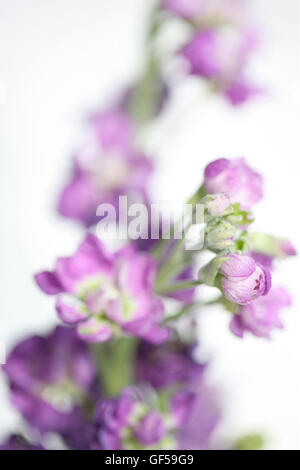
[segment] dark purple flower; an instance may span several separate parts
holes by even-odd
[[[258,337],[262,337],[269,338],[271,331],[275,328],[283,329],[283,325],[279,315],[282,309],[291,305],[291,299],[289,294],[283,287],[278,287],[272,289],[266,297],[261,297],[250,304],[240,308],[238,314],[234,316],[230,324],[231,331],[237,336],[242,338],[247,331]]]
[[[267,294],[271,287],[271,276],[268,269],[256,263],[250,256],[234,254],[231,254],[222,264],[220,268],[220,273],[222,277],[221,284],[224,295],[228,300],[234,303],[242,305],[247,305],[259,297]]]
[[[172,341],[158,347],[154,347],[146,343],[141,343],[137,358],[137,380],[149,384],[154,388],[159,389],[170,387],[176,385],[183,385],[187,383],[193,383],[201,378],[206,366],[205,364],[201,364],[193,358],[193,347],[185,345],[176,341]]]
[[[134,148],[133,143],[134,126],[125,113],[117,109],[109,111],[95,115],[91,119],[94,137],[90,143],[84,146],[76,153],[73,163],[73,170],[71,178],[62,191],[59,199],[58,208],[59,213],[65,217],[76,220],[88,227],[100,220],[100,216],[96,214],[99,204],[111,204],[116,210],[116,216],[118,218],[119,196],[128,196],[128,204],[140,202],[148,205],[148,198],[147,189],[149,177],[153,169],[153,161]]]
[[[13,350],[9,356],[7,362],[2,368],[8,379],[11,390],[11,398],[14,405],[20,412],[29,424],[41,432],[59,432],[63,434],[73,428],[78,427],[84,418],[84,406],[86,402],[98,396],[97,379],[96,369],[86,345],[79,340],[72,329],[58,327],[47,336],[33,336],[19,343]]]
[[[186,414],[186,419],[179,429],[178,438],[178,449],[185,450],[208,450],[214,447],[212,440],[214,435],[214,432],[219,423],[221,418],[220,401],[218,395],[215,390],[210,387],[205,386],[201,381],[198,386],[193,389],[194,395],[190,403],[191,407]]]
[[[31,443],[21,435],[17,434],[14,434],[10,436],[1,444],[0,445],[0,450],[14,450],[12,451],[19,450],[44,450],[42,446],[38,444],[35,444]]]
[[[247,210],[249,209],[263,197],[263,181],[261,175],[256,172],[246,164],[244,159],[229,160],[229,159],[222,158],[212,162],[206,167],[204,175],[205,185],[205,189],[210,193],[217,193],[222,192],[228,195],[232,203],[240,203],[241,207]]]
[[[78,335],[87,342],[100,342],[107,341],[112,335],[129,334],[140,337],[157,344],[166,340],[170,332],[165,328],[159,327],[164,315],[164,309],[161,300],[154,294],[153,290],[156,273],[156,264],[154,260],[149,254],[137,252],[131,244],[113,254],[109,254],[100,240],[92,234],[88,234],[73,256],[57,259],[55,270],[51,272],[45,271],[36,275],[35,279],[40,288],[49,295],[64,294],[57,297],[56,308],[60,317],[65,323],[76,325]]]

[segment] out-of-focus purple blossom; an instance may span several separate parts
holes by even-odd
[[[255,85],[241,75],[242,76],[237,76],[234,80],[224,87],[223,93],[230,103],[234,106],[238,106],[243,104],[248,101],[252,98],[264,93],[263,89]]]
[[[10,436],[1,444],[0,445],[0,450],[14,450],[12,451],[19,450],[44,450],[42,446],[38,444],[33,444],[28,441],[22,435],[16,434],[14,434]]]
[[[143,338],[156,344],[163,342],[169,337],[169,331],[165,328],[160,326],[164,313],[163,304],[153,292],[154,283],[156,274],[156,264],[154,260],[149,254],[137,252],[131,244],[113,254],[109,254],[100,240],[92,234],[88,234],[72,257],[58,258],[54,272],[45,271],[37,274],[35,278],[37,283],[42,290],[49,295],[64,294],[57,297],[56,308],[60,317],[65,323],[76,325],[78,335],[86,342],[102,342],[108,340],[114,335],[129,334]]]
[[[118,105],[125,113],[134,112],[134,102],[138,93],[143,93],[145,97],[147,100],[149,97],[145,95],[147,92],[151,93],[151,102],[148,111],[148,116],[142,116],[148,120],[154,119],[159,116],[163,111],[169,100],[170,96],[170,88],[166,82],[161,77],[157,76],[158,77],[152,77],[152,81],[149,84],[150,90],[144,90],[140,90],[138,83],[126,89],[122,95],[118,104]],[[138,108],[137,112],[140,110]]]
[[[19,343],[10,354],[3,370],[9,380],[12,403],[20,412],[26,421],[34,428],[42,432],[54,432],[67,433],[70,429],[79,428],[85,417],[84,406],[87,401],[98,398],[99,392],[97,384],[97,375],[95,366],[86,345],[79,340],[72,329],[58,327],[46,337],[34,336]]]
[[[164,411],[154,408],[150,401],[139,391],[129,388],[124,390],[118,398],[113,398],[101,401],[96,409],[95,416],[95,423],[98,430],[97,434],[98,448],[110,450],[141,449],[163,449],[178,448],[177,438],[178,428],[184,425],[188,419],[195,400],[194,393],[190,392],[185,393],[181,392],[174,395],[170,401],[170,408]],[[92,447],[97,448],[96,443]]]
[[[297,251],[293,244],[288,240],[282,240],[280,241],[279,242],[279,247],[280,251],[283,255],[284,256],[295,256],[297,255]]]
[[[273,257],[254,251],[253,250],[250,254],[251,258],[253,258],[255,261],[257,263],[264,266],[266,268],[270,271],[272,271],[274,267],[274,265],[273,261],[274,261]]]
[[[204,206],[204,207],[208,214],[212,217],[219,217],[223,216],[228,208],[230,207],[231,203],[230,199],[226,194],[222,193],[216,193],[218,194],[213,194],[205,196],[201,201],[201,202]]]
[[[245,13],[244,2],[240,0],[162,0],[162,8],[171,13],[184,19],[193,21],[197,25],[198,22],[200,27],[202,25],[219,24],[240,24],[244,21]]]
[[[187,383],[193,383],[197,381],[201,378],[207,365],[198,363],[193,357],[193,347],[185,345],[179,342],[172,341],[158,347],[154,347],[146,343],[141,343],[137,356],[137,381],[144,383],[148,383],[156,389],[161,389],[177,385],[184,385]]]
[[[232,203],[240,203],[241,207],[247,210],[249,209],[263,197],[263,181],[261,175],[248,166],[244,159],[239,159],[231,160],[223,158],[212,162],[206,167],[204,175],[205,185],[205,189],[210,193],[215,193],[222,192],[228,195]]]
[[[230,324],[231,331],[237,336],[242,338],[247,331],[258,337],[262,337],[269,338],[272,330],[276,328],[282,329],[283,325],[279,315],[282,309],[291,305],[291,299],[289,293],[283,287],[275,287],[264,297],[260,297],[249,305],[244,306],[240,308],[238,314],[233,317]]]
[[[100,204],[112,204],[117,210],[120,196],[128,196],[128,204],[138,202],[148,204],[148,195],[147,191],[148,181],[153,169],[153,163],[151,159],[135,149],[134,144],[134,125],[126,113],[118,109],[114,109],[106,112],[93,115],[90,120],[94,136],[91,142],[82,147],[75,155],[73,163],[73,169],[71,178],[62,191],[58,203],[58,211],[62,216],[76,220],[88,227],[96,223],[99,219],[96,214],[97,208]],[[118,209],[115,215],[118,216]]]
[[[222,264],[220,268],[221,280],[221,284],[224,295],[231,302],[242,305],[247,305],[259,297],[267,294],[271,287],[271,276],[269,270],[262,265],[257,264],[250,256],[245,255],[231,254]]]

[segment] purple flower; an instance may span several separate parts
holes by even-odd
[[[140,337],[157,344],[166,340],[169,335],[169,331],[159,325],[164,315],[163,305],[159,298],[153,293],[153,289],[156,273],[156,265],[154,260],[149,254],[137,252],[131,244],[112,255],[107,252],[103,244],[93,234],[88,234],[73,256],[58,258],[54,272],[45,271],[36,275],[35,279],[40,288],[49,295],[57,295],[56,310],[64,323],[77,325],[77,334],[86,342],[102,342],[122,333],[126,333]]]
[[[162,8],[170,12],[175,15],[187,20],[193,20],[197,23],[198,19],[200,25],[220,24],[226,23],[233,24],[231,23],[241,24],[245,15],[245,9],[242,1],[238,0],[166,0],[162,0]]]
[[[101,147],[102,147],[104,151],[119,150],[123,151],[125,150],[130,151],[132,148],[136,130],[134,123],[126,112],[119,107],[108,109],[108,110],[95,113],[90,116],[90,122]]]
[[[289,294],[283,287],[278,287],[272,289],[266,297],[261,297],[250,304],[240,308],[238,314],[233,317],[230,324],[231,331],[237,336],[242,338],[245,332],[249,331],[251,333],[255,336],[269,338],[271,331],[275,328],[283,329],[283,325],[279,315],[282,309],[291,305],[291,299]]]
[[[153,169],[153,162],[134,148],[133,141],[134,126],[125,113],[117,109],[109,111],[92,116],[91,121],[94,137],[91,142],[80,149],[75,156],[73,164],[73,170],[71,178],[62,191],[58,203],[58,210],[61,215],[78,221],[88,227],[96,223],[99,219],[96,214],[97,208],[100,204],[111,204],[118,210],[119,196],[128,196],[129,203],[138,202],[148,203],[147,188],[149,177]]]
[[[283,257],[284,256],[295,256],[297,255],[297,251],[293,244],[288,240],[280,240],[279,243],[279,249]]]
[[[224,192],[229,196],[232,203],[240,203],[241,207],[247,210],[249,209],[263,197],[263,181],[261,175],[256,172],[246,164],[244,159],[229,160],[229,159],[222,158],[212,162],[206,167],[204,175],[205,183],[205,189],[210,193]]]
[[[253,251],[250,254],[251,258],[258,264],[262,265],[270,271],[274,270],[273,269],[273,257],[270,256],[259,252]]]
[[[198,363],[193,357],[193,347],[184,345],[176,341],[172,341],[158,347],[154,347],[146,343],[141,343],[137,358],[137,380],[143,382],[148,383],[156,389],[160,389],[170,387],[176,385],[183,385],[187,383],[193,383],[201,378],[205,369],[206,365]]]
[[[242,104],[250,98],[261,91],[249,82],[245,75],[245,69],[251,54],[257,47],[259,40],[257,31],[250,26],[241,24],[228,28],[223,28],[219,25],[211,26],[208,21],[208,26],[198,30],[186,45],[181,49],[180,53],[186,61],[189,67],[189,73],[206,79],[210,81],[213,88],[219,91],[228,99],[231,104],[236,105]]]
[[[162,440],[166,433],[166,426],[164,422],[163,416],[156,410],[150,411],[140,419],[140,421],[134,430],[134,435],[140,443],[146,446],[154,445]]]
[[[3,370],[9,380],[12,402],[31,426],[41,432],[59,432],[63,434],[81,425],[84,418],[84,405],[86,401],[98,397],[97,378],[95,366],[86,345],[77,338],[73,330],[62,327],[58,327],[46,337],[34,336],[19,343],[13,350],[8,358],[7,363],[3,366]]]
[[[269,292],[271,285],[271,276],[267,268],[256,263],[250,256],[234,254],[231,254],[222,264],[220,268],[221,280],[221,286],[225,297],[231,302],[242,305],[247,305],[259,297],[265,295]]]
[[[0,450],[14,450],[12,451],[19,450],[44,450],[42,446],[38,444],[33,444],[29,442],[22,435],[16,434],[14,434],[10,436],[1,444],[0,445]]]

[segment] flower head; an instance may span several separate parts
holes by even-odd
[[[215,193],[222,192],[229,196],[232,203],[240,203],[241,207],[247,210],[249,209],[263,197],[263,181],[261,175],[256,172],[246,164],[244,159],[229,160],[229,159],[222,158],[212,162],[206,167],[204,176],[205,182],[205,189],[210,193]]]
[[[230,326],[231,331],[238,337],[243,337],[245,332],[249,332],[256,336],[269,338],[272,330],[276,328],[282,329],[283,325],[280,319],[279,314],[282,309],[291,305],[291,299],[289,294],[283,287],[273,288],[265,297],[260,297],[249,305],[242,306],[239,310],[237,315],[235,315],[231,321]]]
[[[78,339],[72,329],[58,327],[47,336],[33,336],[19,343],[13,350],[9,356],[7,362],[3,367],[4,372],[9,380],[12,402],[31,426],[41,432],[55,432],[66,433],[80,425],[84,419],[84,405],[86,401],[98,396],[96,368],[85,344]]]
[[[247,305],[259,297],[267,294],[271,287],[271,276],[267,268],[256,263],[250,256],[234,254],[231,254],[221,265],[220,269],[221,279],[221,286],[225,297],[231,302],[242,305]]]
[[[182,344],[179,342],[175,341],[156,347],[146,343],[142,343],[138,352],[137,373],[137,379],[143,383],[148,383],[153,387],[157,389],[161,389],[173,386],[196,382],[201,378],[207,365],[197,362],[193,357],[193,347]]]
[[[119,397],[100,401],[95,413],[95,422],[97,430],[97,434],[98,448],[103,449],[115,450],[136,449],[173,449],[177,447],[176,437],[179,427],[183,425],[187,420],[192,409],[195,397],[194,393],[178,393],[171,397],[169,404],[169,409],[165,410],[153,407],[146,394],[139,390],[128,388],[123,390]]]
[[[76,325],[78,334],[84,341],[93,342],[102,342],[107,340],[115,334],[125,333],[141,337],[155,343],[159,343],[167,339],[169,331],[159,325],[163,317],[164,311],[162,303],[158,297],[154,295],[153,288],[156,272],[156,265],[154,260],[149,254],[136,252],[135,248],[130,245],[112,255],[107,252],[103,244],[93,235],[89,233],[72,257],[58,258],[54,272],[42,272],[36,275],[36,282],[43,291],[50,295],[58,294],[56,308],[60,317],[65,323]]]
[[[29,442],[21,435],[17,434],[13,434],[8,437],[4,442],[0,444],[0,450],[14,450],[12,451],[20,450],[24,451],[25,450],[43,450],[42,446],[38,444],[33,444]]]

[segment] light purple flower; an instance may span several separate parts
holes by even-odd
[[[9,380],[12,402],[31,426],[41,432],[59,432],[63,434],[75,429],[81,428],[85,419],[84,405],[87,400],[97,399],[99,395],[96,369],[88,350],[87,346],[76,337],[74,330],[62,327],[58,327],[47,336],[33,336],[19,343],[10,354],[3,370]]]
[[[141,343],[137,357],[137,380],[143,383],[148,383],[156,389],[162,389],[173,386],[184,385],[188,383],[193,383],[201,378],[207,365],[197,362],[193,357],[193,346],[188,346],[176,341],[170,341],[156,348],[148,343]]]
[[[291,305],[291,299],[289,293],[282,287],[275,287],[264,297],[260,297],[249,305],[244,306],[240,308],[238,314],[233,317],[230,324],[231,331],[237,336],[242,338],[247,331],[258,337],[262,337],[269,338],[272,330],[276,328],[282,329],[283,325],[279,315],[282,309]]]
[[[70,180],[62,190],[58,203],[58,211],[62,216],[76,220],[88,227],[96,223],[99,219],[96,214],[97,208],[102,203],[111,204],[118,210],[119,197],[123,195],[128,197],[128,203],[141,202],[148,204],[148,195],[147,191],[148,181],[153,169],[153,161],[134,148],[134,126],[126,113],[118,109],[113,109],[106,112],[93,115],[89,120],[93,131],[93,138],[74,155],[72,174]]]
[[[138,440],[141,443],[146,446],[154,445],[162,440],[166,433],[166,426],[164,422],[163,416],[156,410],[151,410],[146,414],[142,417],[140,421],[134,430],[134,435]]]
[[[166,340],[169,335],[169,331],[159,325],[164,315],[164,310],[162,302],[153,292],[154,283],[156,274],[156,264],[154,260],[149,254],[137,252],[132,245],[126,247],[113,254],[109,254],[100,240],[92,234],[88,234],[72,257],[58,258],[54,272],[45,271],[36,275],[35,279],[40,288],[49,295],[57,295],[56,308],[59,315],[64,323],[76,325],[78,335],[86,342],[102,342],[108,340],[114,335],[119,335],[123,333],[137,336],[157,344]]]
[[[280,240],[279,243],[279,249],[282,254],[282,256],[295,256],[297,255],[297,251],[293,244],[288,240]]]
[[[267,294],[271,287],[271,276],[267,268],[256,263],[250,256],[234,254],[231,254],[222,264],[220,268],[221,280],[221,286],[225,297],[231,302],[242,305],[247,305],[259,297]]]
[[[246,210],[249,209],[263,197],[263,181],[261,175],[256,172],[246,164],[245,159],[239,159],[231,160],[223,158],[212,162],[206,167],[204,175],[204,181],[205,189],[210,193],[214,193],[223,192],[229,196],[232,203],[240,203],[241,207]]]

